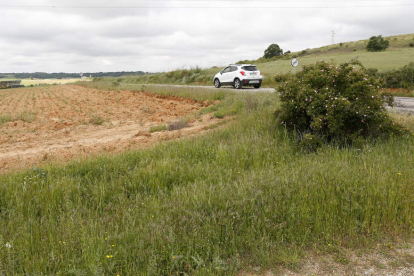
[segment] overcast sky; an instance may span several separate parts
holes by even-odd
[[[361,0],[310,1],[286,0],[249,1],[243,0],[233,1],[227,0],[213,1],[209,0],[165,1],[154,0],[144,1],[120,0],[116,1],[100,0],[0,0],[0,72],[89,72],[112,71],[167,71],[180,68],[221,66],[241,60],[259,58],[270,44],[276,43],[285,51],[295,51],[332,44],[332,31],[335,31],[335,43],[366,39],[374,35],[393,35],[414,33],[414,0],[371,1]]]

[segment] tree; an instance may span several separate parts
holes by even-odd
[[[373,36],[370,38],[368,43],[366,47],[367,51],[375,52],[376,51],[382,51],[389,47],[389,41],[384,39],[381,35],[377,36]]]
[[[276,44],[272,44],[264,51],[264,55],[263,57],[267,59],[277,56],[283,55],[283,50],[279,47],[280,46]]]

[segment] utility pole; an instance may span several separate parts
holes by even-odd
[[[335,33],[333,29],[332,34],[332,46],[334,43],[334,37],[336,33]]]

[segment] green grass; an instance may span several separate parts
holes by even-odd
[[[35,120],[37,115],[35,113],[27,112],[23,112],[13,116],[10,114],[4,114],[0,116],[0,125],[10,122],[19,121],[19,120],[21,121],[30,123],[34,121]]]
[[[30,123],[34,121],[36,118],[36,114],[31,112],[23,112],[18,115],[18,119],[16,117],[16,120],[20,120],[26,122]]]
[[[234,61],[234,63],[252,63],[257,65],[264,75],[263,86],[268,87],[275,87],[274,77],[279,74],[293,73],[293,68],[291,65],[291,59],[296,56],[299,60],[299,65],[295,70],[300,70],[303,65],[314,63],[322,59],[328,61],[334,60],[336,64],[348,62],[357,57],[366,68],[375,68],[382,72],[390,71],[399,69],[407,64],[414,59],[414,47],[410,47],[410,43],[414,43],[414,34],[407,34],[405,35],[400,35],[385,37],[390,43],[390,48],[382,52],[368,52],[365,48],[369,38],[364,40],[349,42],[345,42],[313,49],[306,49],[284,56],[280,59],[275,58],[268,60],[261,58],[254,60]],[[191,85],[213,85],[213,78],[222,68],[217,67],[202,69],[197,67],[189,69],[180,69],[163,73],[150,74],[136,77],[106,78],[99,79],[115,85],[138,84],[168,84]]]
[[[299,65],[295,70],[300,70],[303,65],[314,63],[322,59],[327,61],[334,60],[335,63],[343,63],[348,62],[357,57],[366,68],[376,68],[381,72],[395,70],[404,66],[414,59],[414,48],[405,48],[401,49],[391,49],[381,52],[368,52],[365,50],[359,50],[355,52],[350,52],[316,53],[301,57],[298,57]],[[290,63],[290,60],[278,60],[269,62],[258,65],[265,75],[270,75],[291,72],[293,73],[293,68]]]
[[[168,130],[168,126],[164,124],[160,124],[162,125],[151,126],[149,132],[151,133],[158,132],[166,130]]]
[[[261,266],[261,272],[276,265],[299,268],[305,250],[333,245],[338,263],[346,263],[347,259],[342,256],[340,248],[366,248],[384,239],[411,237],[414,224],[414,176],[412,172],[414,140],[411,136],[370,143],[361,148],[345,149],[325,147],[313,154],[305,154],[297,149],[284,130],[275,127],[273,111],[279,107],[276,94],[241,94],[225,95],[218,110],[235,110],[238,120],[200,137],[165,143],[150,149],[100,157],[91,160],[75,161],[65,165],[52,165],[20,172],[8,173],[0,176],[0,272],[7,275],[236,275],[241,271]],[[404,124],[414,130],[413,118],[406,116]]]
[[[77,82],[78,85],[81,85],[86,87],[98,89],[113,90],[126,90],[153,93],[158,94],[162,96],[169,97],[167,96],[186,98],[198,101],[205,102],[203,101],[212,102],[223,99],[229,95],[234,95],[236,92],[232,89],[220,89],[214,90],[207,88],[193,87],[195,88],[189,87],[171,86],[152,84],[144,84],[124,83],[122,82],[114,86],[112,80],[105,78],[98,82]]]
[[[11,121],[13,120],[12,116],[9,114],[2,114],[0,117],[0,125]]]

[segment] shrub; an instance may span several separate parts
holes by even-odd
[[[380,76],[384,78],[385,82],[385,86],[388,88],[395,88],[414,89],[414,62],[412,62],[399,69],[379,74]]]
[[[119,78],[116,79],[112,81],[112,86],[119,86],[121,81],[123,80]]]
[[[414,47],[414,43],[409,43],[409,47]]]
[[[281,73],[283,74],[276,75],[274,79],[276,83],[282,83],[287,81],[291,76],[291,74],[287,73],[289,74],[285,74]]]
[[[393,106],[393,96],[380,94],[381,80],[368,75],[360,62],[356,61],[337,66],[323,61],[312,65],[304,66],[302,70],[288,79],[279,89],[282,104],[282,108],[277,114],[277,123],[296,135],[301,146],[311,150],[323,143],[331,143],[343,146],[362,143],[365,138],[377,138],[383,134],[400,133],[402,129],[392,122],[388,116],[384,107],[385,102]],[[354,65],[360,65],[362,69],[356,69]]]
[[[379,77],[379,73],[378,69],[374,68],[368,68],[370,69],[366,69],[366,73],[370,76],[377,77],[377,78]]]
[[[381,35],[377,36],[373,36],[370,38],[366,47],[367,50],[370,51],[374,52],[377,51],[382,51],[389,47],[389,41],[385,40]]]

